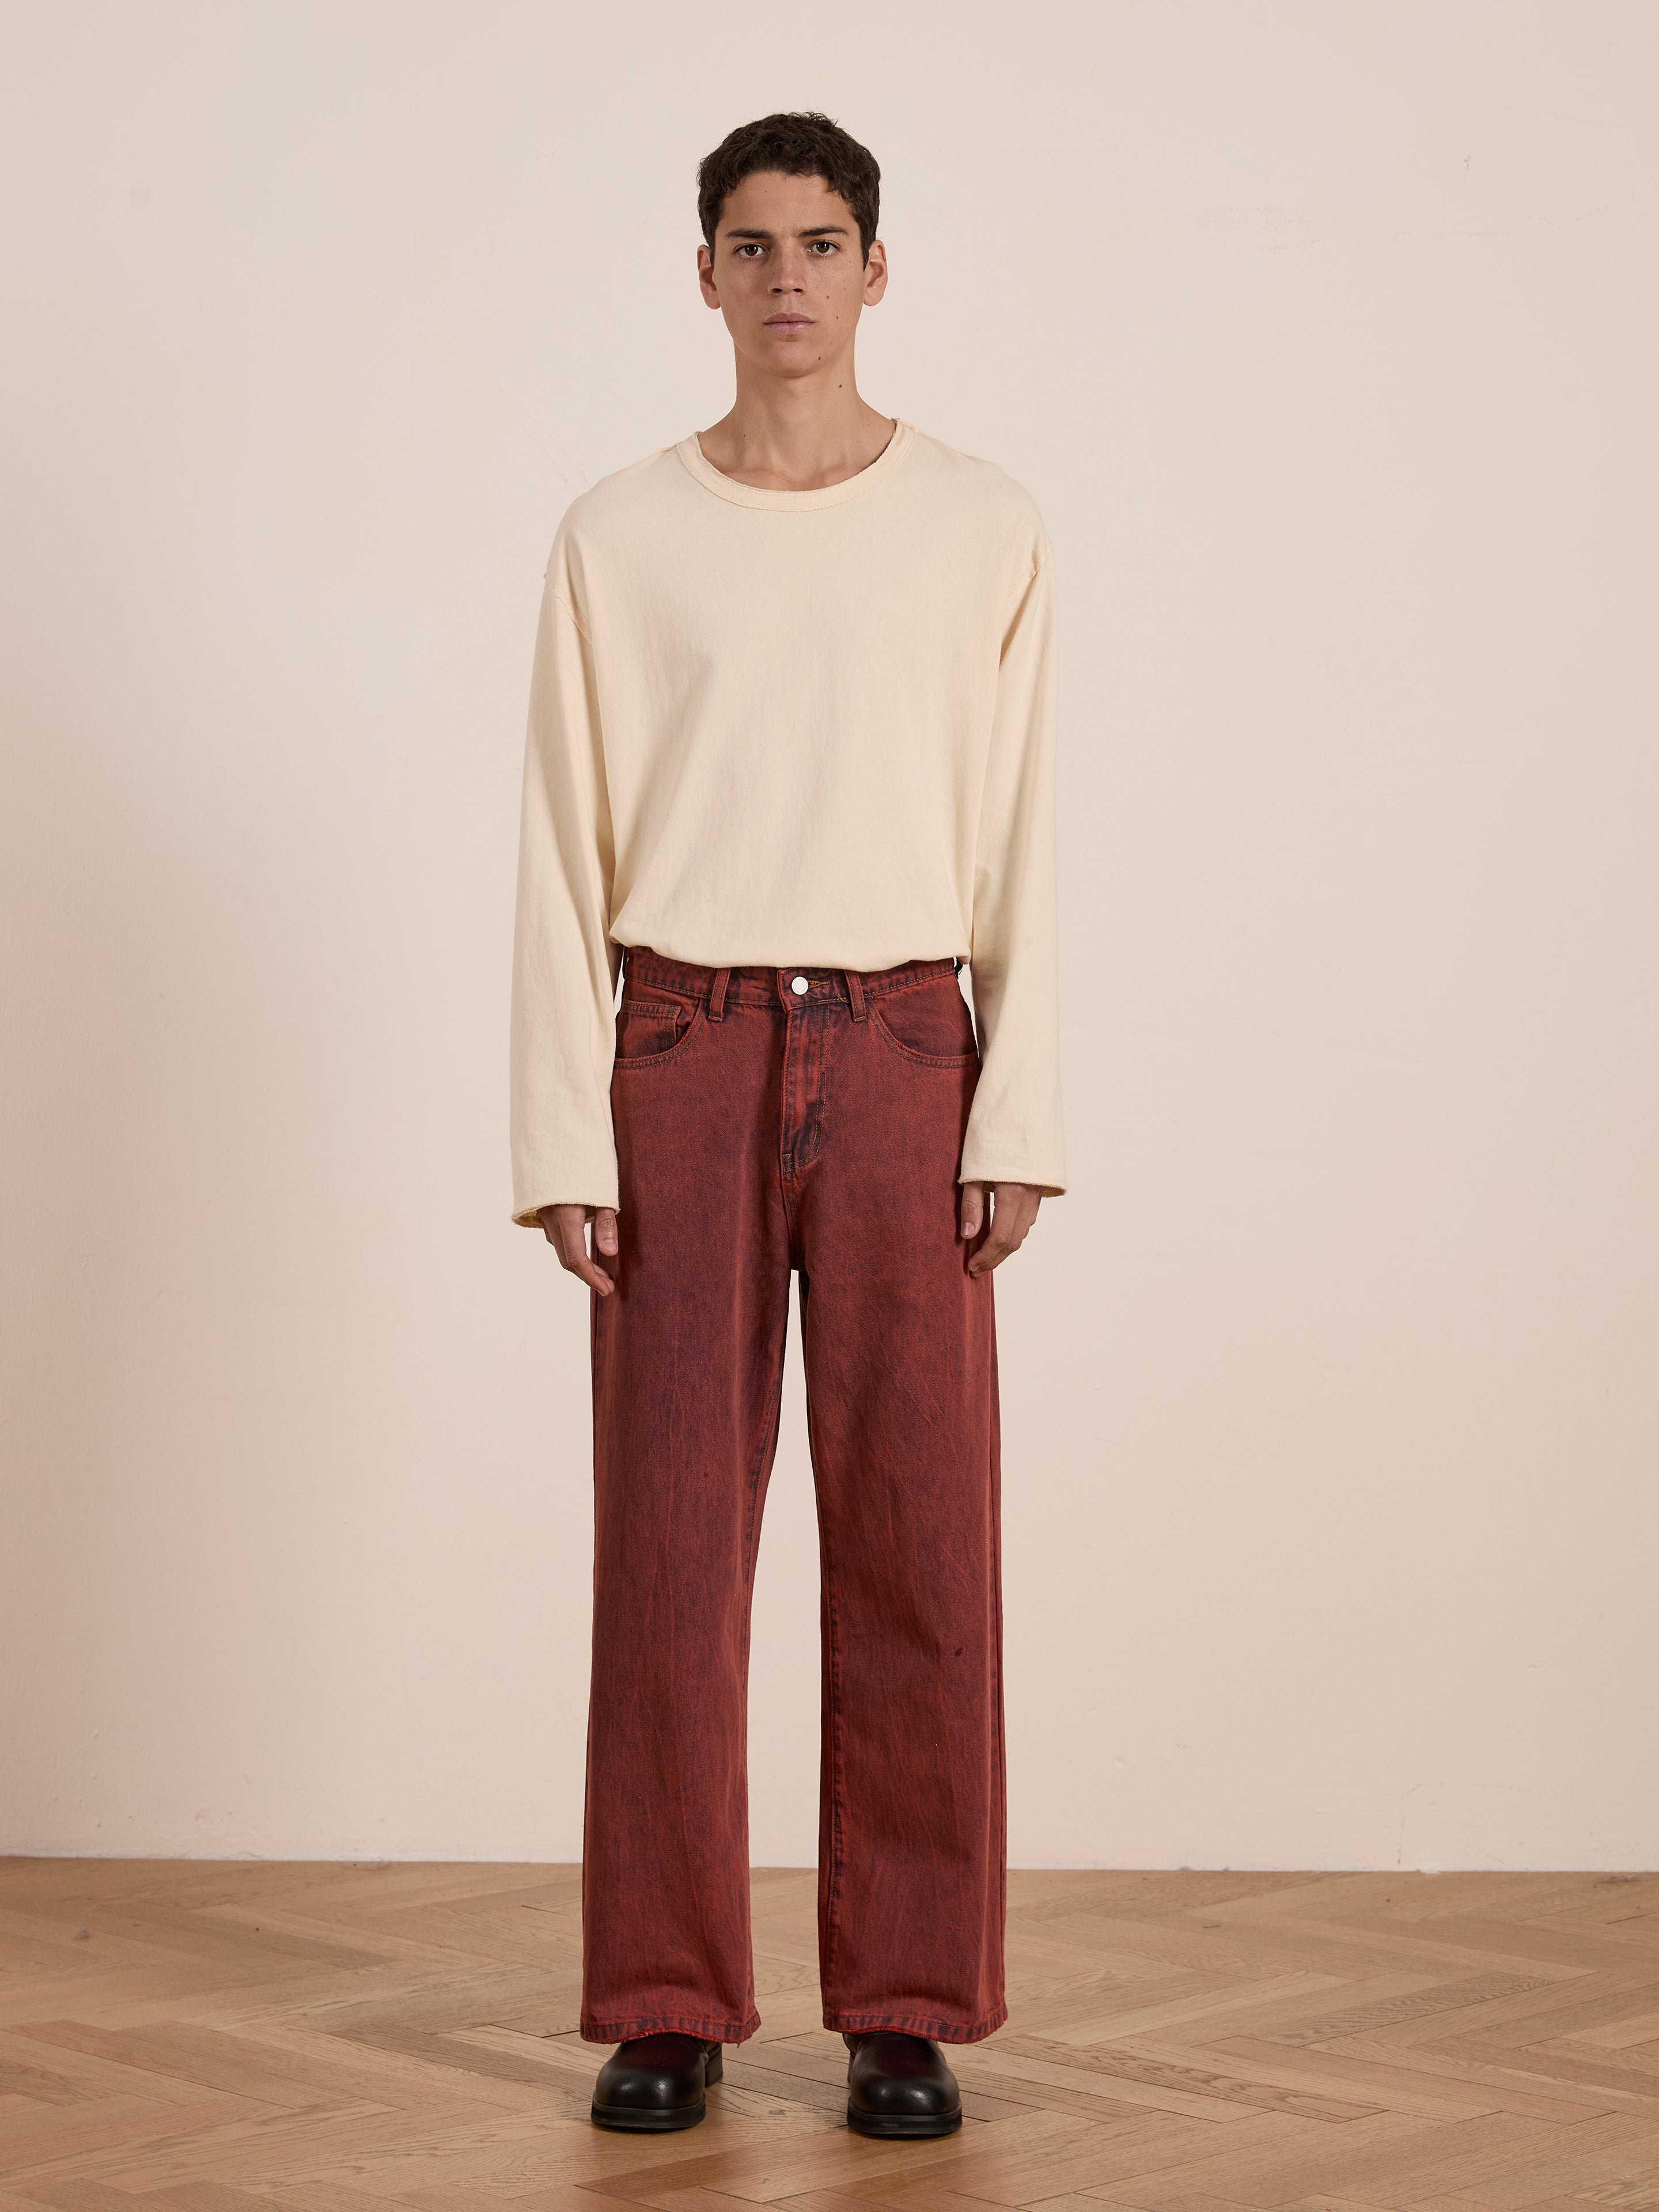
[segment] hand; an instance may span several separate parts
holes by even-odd
[[[989,1230],[983,1243],[969,1259],[968,1273],[975,1277],[990,1271],[1021,1246],[1037,1215],[1042,1195],[1042,1188],[1017,1182],[972,1182],[963,1183],[960,1215],[962,1238],[970,1243],[979,1234],[989,1213]]]
[[[614,1257],[618,1250],[617,1216],[613,1207],[593,1208],[579,1204],[558,1204],[542,1206],[538,1212],[547,1241],[554,1247],[562,1266],[602,1297],[611,1296],[615,1287],[612,1277],[596,1263],[599,1255]],[[593,1257],[589,1257],[584,1225],[590,1218],[593,1222]]]

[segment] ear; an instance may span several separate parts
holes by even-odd
[[[707,243],[702,243],[696,249],[700,287],[706,306],[717,310],[720,304],[714,272],[713,258]]]
[[[888,276],[887,257],[884,245],[878,239],[872,241],[868,260],[866,266],[863,300],[864,305],[875,305],[881,300],[885,291]]]

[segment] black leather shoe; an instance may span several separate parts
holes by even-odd
[[[849,2049],[848,2124],[856,2131],[872,2136],[916,2138],[945,2136],[960,2128],[963,2118],[958,2084],[935,2040],[897,2031],[879,2030],[842,2036]]]
[[[688,2128],[706,2118],[705,2087],[722,2079],[722,2045],[686,2033],[665,2031],[623,2041],[599,2069],[593,2092],[591,2118],[599,2125],[619,2130],[654,2132]]]

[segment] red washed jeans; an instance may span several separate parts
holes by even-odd
[[[822,1747],[817,1903],[823,2020],[833,2030],[895,2028],[955,2044],[983,2039],[1005,2021],[1006,1796],[1001,1659],[999,1419],[992,1277],[970,1278],[957,1222],[959,1152],[979,1066],[971,1020],[949,957],[858,975],[822,968],[710,969],[629,949],[611,1097],[621,1176],[616,1291],[592,1302],[596,1498],[595,1601],[584,1843],[582,2036],[608,2042],[669,2029],[738,2044],[757,2029],[749,1918],[746,1697],[755,1553],[776,1439],[792,1270],[797,1271],[821,1552]]]

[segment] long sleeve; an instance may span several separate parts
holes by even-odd
[[[511,1137],[514,1222],[534,1228],[538,1207],[556,1202],[614,1206],[617,1201],[617,1168],[608,1095],[614,1048],[614,1003],[621,949],[609,939],[613,866],[611,825],[591,652],[561,585],[566,580],[560,545],[549,562],[534,652],[524,768],[513,972],[511,1030]]]
[[[1060,1073],[1055,809],[1056,701],[1054,604],[1048,547],[1045,543],[1003,644],[975,854],[970,971],[982,1062],[963,1144],[961,1181],[1022,1181],[1058,1195],[1066,1188]]]

